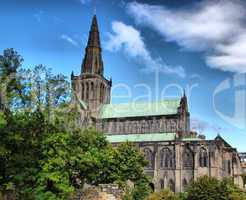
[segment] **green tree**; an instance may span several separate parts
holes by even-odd
[[[86,183],[97,185],[101,183],[120,183],[123,185],[125,181],[130,180],[135,183],[135,195],[134,199],[139,199],[138,195],[147,193],[148,180],[143,173],[143,168],[146,163],[142,154],[130,143],[123,144],[115,148],[110,145],[103,134],[98,132],[93,129],[82,129],[79,125],[79,115],[77,107],[69,102],[70,96],[70,90],[65,76],[61,75],[53,75],[49,69],[43,65],[39,65],[32,69],[22,69],[21,64],[23,60],[19,54],[12,49],[6,49],[0,59],[0,74],[1,86],[6,85],[6,98],[7,102],[5,108],[0,114],[0,191],[4,192],[11,190],[15,193],[17,199],[66,199],[76,188],[80,188]],[[13,73],[13,78],[10,82],[6,81]]]
[[[130,186],[125,186],[125,193],[123,197],[123,200],[144,200],[152,191],[151,187],[150,186],[150,182],[147,176],[144,177],[138,180],[134,183],[134,187],[132,188],[128,187]]]
[[[176,195],[171,191],[169,190],[171,189],[164,189],[159,192],[155,192],[150,195],[150,196],[145,199],[146,200],[179,200],[179,197]]]
[[[143,167],[145,163],[142,155],[136,149],[136,148],[129,144],[122,144],[117,148],[113,148],[106,140],[105,135],[92,129],[81,131],[77,131],[70,133],[65,132],[53,133],[48,136],[43,145],[43,153],[45,158],[41,162],[41,170],[38,175],[38,187],[35,188],[36,199],[65,199],[77,188],[81,188],[85,182],[86,183],[96,185],[102,183],[115,183],[113,182],[121,183],[130,180],[134,181],[138,185],[142,184],[138,181],[144,178]],[[122,165],[120,168],[120,160]]]
[[[0,135],[1,139],[0,143],[1,149],[3,149],[5,153],[1,154],[0,157],[1,161],[0,180],[1,189],[4,191],[5,190],[15,189],[18,195],[22,196],[23,193],[26,193],[26,189],[33,185],[35,182],[35,176],[39,168],[39,160],[42,156],[41,151],[41,144],[40,142],[44,136],[43,132],[45,126],[43,117],[40,112],[26,113],[19,113],[13,114],[9,112],[5,114],[6,125],[0,128]]]
[[[187,200],[238,200],[236,199],[244,200],[246,199],[245,192],[240,189],[237,185],[235,185],[231,179],[225,179],[221,181],[217,180],[216,178],[204,176],[205,177],[201,177],[196,181],[189,186],[187,190]]]
[[[236,200],[246,200],[246,193],[241,190],[238,186],[234,184],[232,179],[230,178],[224,178],[220,183],[220,187],[221,199]]]
[[[116,148],[113,150],[110,156],[112,158],[105,169],[104,174],[105,179],[98,182],[111,183],[115,181],[124,182],[128,180],[134,182],[143,178],[144,178],[144,166],[148,163],[145,159],[143,154],[139,152],[139,150],[131,143],[126,142],[121,144]]]
[[[4,104],[4,106],[9,108],[13,106],[14,106],[14,104],[18,102],[17,98],[21,96],[21,94],[22,88],[20,82],[20,80],[17,74],[23,62],[23,58],[19,55],[17,51],[16,51],[12,48],[3,51],[3,55],[0,55],[0,90],[1,96],[0,101],[1,99],[1,104]]]

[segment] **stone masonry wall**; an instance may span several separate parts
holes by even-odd
[[[80,196],[79,200],[122,200],[123,191],[119,188],[117,184],[101,184],[98,186],[91,186],[82,191],[82,192],[80,195]]]

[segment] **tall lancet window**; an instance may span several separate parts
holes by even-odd
[[[103,102],[103,85],[101,83],[100,88],[100,102]]]
[[[86,100],[90,99],[89,98],[89,84],[90,83],[86,82]]]
[[[84,83],[82,81],[81,86],[81,99],[84,100],[84,91],[85,93],[84,88]]]
[[[173,156],[173,152],[168,148],[164,148],[161,150],[160,157],[161,157],[160,160],[160,166],[161,168],[165,168],[168,169],[173,168],[174,161]]]
[[[203,146],[200,150],[199,155],[199,163],[200,167],[208,167],[208,155],[207,151]]]
[[[185,147],[182,158],[183,160],[183,168],[186,169],[193,169],[194,165],[194,158],[193,153],[191,149],[187,147]]]
[[[90,91],[91,98],[94,98],[94,84],[95,83],[91,82]]]
[[[152,149],[146,148],[143,150],[145,157],[145,158],[148,162],[147,166],[145,167],[148,169],[153,169],[154,167],[154,153],[150,150]]]

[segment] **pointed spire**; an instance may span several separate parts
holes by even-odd
[[[181,98],[181,103],[186,103],[187,101],[186,93],[184,87],[183,89],[183,94]]]
[[[86,73],[103,75],[103,63],[101,53],[99,30],[96,15],[94,15],[92,20],[91,29],[90,27],[89,37],[87,45],[84,59],[82,65],[82,73]]]
[[[72,70],[71,77],[71,81],[74,77],[74,72]]]
[[[100,48],[100,43],[99,32],[97,20],[96,15],[94,15],[93,18],[90,31],[89,36],[89,38],[88,42],[87,47],[96,47]]]
[[[186,93],[184,88],[183,91],[183,96],[181,98],[180,102],[181,108],[182,106],[184,110],[188,111],[188,103]]]

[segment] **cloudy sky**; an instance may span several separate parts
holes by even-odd
[[[92,16],[95,12],[98,19],[101,36],[101,40],[106,77],[112,77],[114,89],[112,94],[114,103],[132,101],[153,101],[182,95],[183,87],[189,99],[189,108],[191,113],[192,123],[191,127],[199,132],[206,134],[208,139],[212,139],[219,133],[230,143],[241,151],[246,151],[246,78],[245,74],[246,70],[246,3],[242,0],[195,0],[154,0],[130,1],[124,0],[23,0],[10,0],[6,1],[0,0],[0,52],[9,47],[15,48],[25,59],[24,67],[30,67],[41,63],[52,68],[54,72],[70,76],[72,70],[77,74],[79,74]]]

